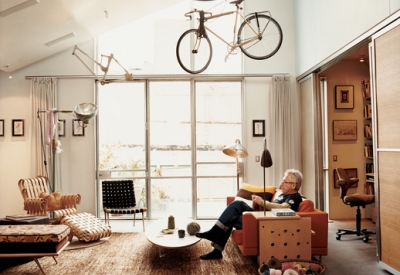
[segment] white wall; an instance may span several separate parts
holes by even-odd
[[[269,74],[282,73],[286,73],[291,75],[291,89],[296,89],[295,72],[295,55],[294,14],[291,0],[278,1],[274,0],[252,0],[244,2],[246,14],[258,11],[270,11],[272,16],[281,26],[283,33],[283,40],[281,48],[275,55],[268,59],[264,60],[255,60],[248,58],[244,58],[244,72],[250,74],[256,74],[265,73]],[[246,80],[245,102],[246,144],[249,155],[246,160],[244,181],[249,183],[263,185],[263,169],[259,162],[254,161],[256,156],[261,156],[264,138],[252,136],[252,120],[259,119],[267,121],[267,97],[271,83],[270,79],[259,79],[251,78]],[[267,185],[279,185],[279,182],[266,182]],[[268,173],[273,167],[266,169],[266,178],[268,178]],[[273,159],[279,156],[272,156]],[[265,130],[270,134],[268,129]]]
[[[88,70],[71,54],[73,49],[70,49],[12,73],[12,79],[8,79],[8,74],[0,71],[0,119],[5,119],[5,136],[0,138],[0,216],[2,217],[8,214],[24,213],[23,208],[23,201],[17,185],[19,179],[36,176],[31,169],[30,162],[32,158],[30,151],[30,127],[32,119],[38,119],[31,114],[30,93],[30,80],[25,79],[26,76],[84,75],[88,75]],[[95,205],[94,182],[95,178],[94,169],[94,146],[93,123],[90,123],[85,132],[85,137],[71,137],[72,126],[70,121],[73,117],[61,113],[61,119],[67,119],[66,132],[66,137],[60,138],[64,151],[61,155],[62,171],[62,193],[74,192],[82,195],[82,203],[78,210],[94,213]],[[59,109],[71,109],[76,105],[83,102],[94,102],[93,80],[85,79],[76,80],[68,79],[60,79],[58,83],[59,95]],[[11,126],[11,119],[25,119],[25,135],[21,137],[12,137]],[[79,46],[85,51],[91,54],[94,50],[93,40]]]
[[[296,53],[296,75],[302,74],[331,55],[374,26],[389,15],[400,9],[400,0],[335,0],[331,1],[309,0],[303,0],[299,1],[293,1],[295,13]]]

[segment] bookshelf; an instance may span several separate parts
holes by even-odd
[[[363,114],[364,124],[363,122],[364,130],[364,152],[365,166],[366,184],[370,184],[374,182],[374,178],[373,176],[374,172],[373,151],[373,146],[372,123],[372,114],[371,99],[370,80],[363,80],[361,84],[362,89],[363,105]]]

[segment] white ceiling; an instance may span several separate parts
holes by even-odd
[[[87,41],[101,34],[174,4],[184,0],[0,0],[0,70],[11,72],[67,49],[73,50],[74,45]],[[36,3],[28,7],[5,16],[3,12],[25,2]],[[45,44],[71,33],[71,37],[62,41],[49,46]]]

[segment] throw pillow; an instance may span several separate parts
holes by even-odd
[[[246,183],[242,183],[239,190],[238,191],[235,200],[240,200],[245,201],[248,205],[256,210],[259,210],[259,206],[252,202],[252,197],[250,196],[254,194],[261,197],[265,200],[271,201],[272,198],[276,190],[276,186],[266,186],[265,189],[265,197],[264,194],[264,187],[259,185],[255,185]]]
[[[61,194],[60,190],[55,192],[51,194],[48,194],[44,192],[43,192],[38,196],[41,198],[46,199],[47,203],[47,208],[49,211],[58,210],[62,209]]]
[[[264,187],[259,185],[255,185],[246,183],[242,183],[239,190],[238,191],[236,197],[240,197],[244,199],[249,200],[251,201],[252,199],[251,195],[255,194],[261,197],[265,200],[271,201],[272,198],[276,190],[276,186],[266,186],[265,189],[265,198],[264,195]]]

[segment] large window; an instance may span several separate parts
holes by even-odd
[[[242,80],[197,81],[193,80],[169,81],[147,79],[135,82],[113,83],[98,87],[98,104],[102,111],[98,117],[98,186],[99,212],[101,216],[101,180],[130,179],[134,181],[138,206],[147,206],[149,218],[158,218],[174,213],[188,217],[203,218],[215,218],[225,208],[226,196],[236,193],[236,173],[235,159],[226,156],[221,152],[225,145],[233,143],[235,139],[242,137]]]

